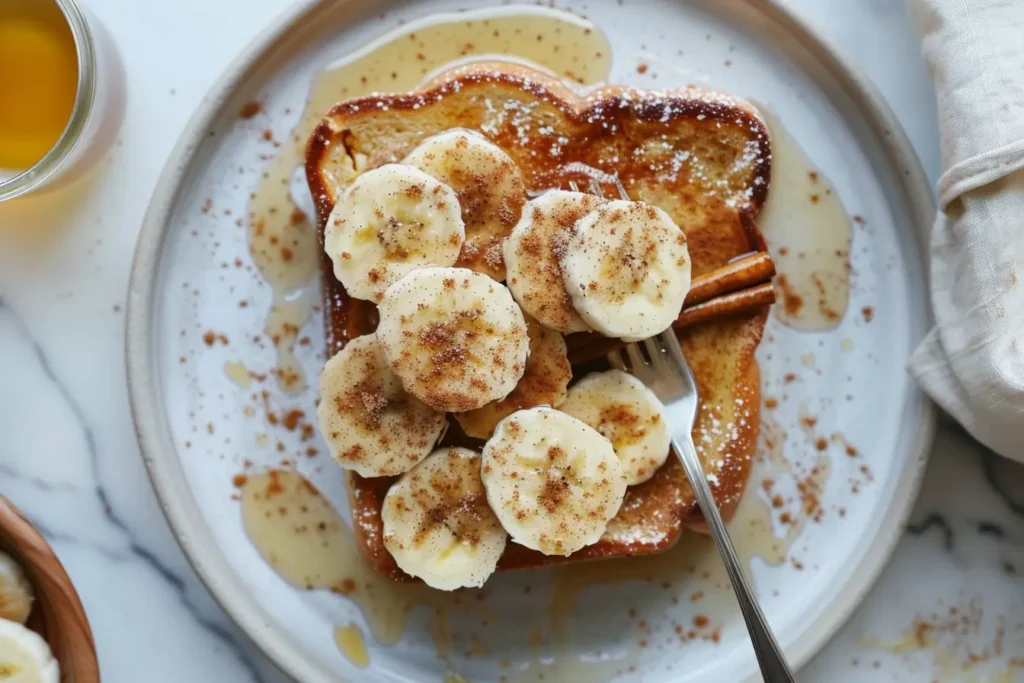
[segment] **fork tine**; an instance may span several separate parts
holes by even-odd
[[[619,194],[620,199],[628,201],[631,200],[626,190],[617,174],[615,176],[615,184]]]
[[[571,180],[568,184],[571,191],[575,192],[579,192],[579,188],[577,183],[573,180]]]
[[[625,348],[620,348],[608,354],[607,358],[612,367],[622,371],[627,372],[627,365],[625,357]]]
[[[626,352],[634,370],[649,365],[640,353],[636,343],[630,343],[625,348]]]
[[[696,386],[692,371],[683,354],[678,340],[672,328],[670,328],[658,335],[659,341],[672,362],[681,369],[683,374],[692,385]]]
[[[648,353],[652,360],[652,364],[657,365],[662,365],[665,361],[665,352],[657,337],[654,337],[643,340],[643,343]]]
[[[604,193],[599,183],[591,177],[589,184],[589,188],[591,192],[595,195],[600,198],[604,198]]]

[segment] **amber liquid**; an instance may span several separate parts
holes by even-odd
[[[340,652],[351,662],[359,668],[365,668],[369,665],[370,661],[363,634],[360,628],[353,623],[335,628],[335,642]]]
[[[852,234],[852,219],[842,204],[833,185],[816,167],[783,126],[781,121],[766,108],[760,106],[772,139],[772,181],[768,199],[758,219],[778,274],[775,279],[776,299],[774,314],[786,326],[803,331],[825,331],[837,328],[845,314],[850,298],[850,254]]]
[[[0,169],[23,170],[35,164],[56,144],[70,119],[77,91],[78,67],[76,47],[71,30],[62,12],[52,0],[1,0],[0,5]]]

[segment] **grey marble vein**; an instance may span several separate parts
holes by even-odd
[[[932,512],[919,522],[908,523],[906,527],[906,532],[913,535],[922,535],[934,528],[941,530],[944,549],[951,552],[953,545],[953,529],[945,517],[938,513]]]
[[[62,492],[73,493],[78,492],[82,489],[67,482],[53,483],[38,477],[24,475],[15,468],[5,463],[0,463],[0,476],[20,481],[43,493],[51,493]]]
[[[227,648],[246,671],[250,679],[256,683],[264,683],[264,679],[233,633],[220,623],[203,615],[187,596],[187,582],[164,563],[141,543],[123,519],[117,513],[99,475],[99,456],[95,436],[87,421],[79,403],[56,374],[45,352],[35,340],[24,321],[4,299],[0,298],[0,312],[8,316],[24,342],[28,344],[44,377],[50,382],[74,417],[85,445],[93,478],[92,493],[100,504],[104,518],[122,533],[127,544],[127,553],[89,544],[95,550],[112,561],[123,562],[139,559],[174,590],[182,604],[197,624]],[[0,465],[0,473],[27,482],[34,488],[44,492],[51,492],[57,488],[38,478],[20,477],[15,469],[7,465]],[[33,521],[50,542],[79,543],[75,537]],[[81,491],[72,486],[71,491]]]

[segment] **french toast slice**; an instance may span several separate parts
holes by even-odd
[[[495,62],[474,64],[449,71],[416,92],[363,97],[335,104],[312,134],[307,147],[306,172],[321,234],[340,191],[362,172],[400,160],[424,138],[455,127],[476,130],[509,154],[522,170],[528,191],[536,193],[577,180],[584,188],[595,174],[584,167],[617,176],[631,197],[663,208],[686,232],[694,277],[720,267],[739,256],[764,249],[764,240],[754,220],[766,198],[770,177],[770,143],[767,128],[751,105],[726,95],[696,89],[641,91],[619,86],[602,87],[581,96],[553,78],[518,65]],[[724,519],[731,518],[747,484],[759,427],[760,386],[755,354],[769,312],[768,308],[696,325],[679,332],[681,344],[695,376],[701,397],[693,438]],[[621,509],[600,541],[566,558],[545,555],[509,542],[498,569],[528,568],[570,561],[656,553],[672,546],[685,526],[701,531],[704,522],[680,463],[670,457],[653,478],[628,490]],[[397,580],[408,579],[384,548],[381,505],[393,478],[364,478],[350,472],[347,478],[356,536],[366,557],[377,570]],[[374,331],[377,320],[374,304],[349,297],[333,274],[330,259],[323,253],[321,269],[328,355],[338,352],[349,339]],[[443,443],[481,447],[453,421]],[[601,361],[572,368],[576,377],[607,366]]]

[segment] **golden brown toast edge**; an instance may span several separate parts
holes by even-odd
[[[421,138],[458,126],[477,129],[510,154],[524,170],[528,187],[535,190],[564,183],[566,177],[529,155],[529,145],[515,144],[508,136],[522,137],[510,128],[483,131],[468,98],[493,96],[540,102],[544,114],[561,117],[578,146],[563,153],[559,162],[580,161],[608,172],[618,171],[631,196],[663,207],[687,230],[695,276],[718,267],[737,255],[765,248],[754,218],[766,197],[770,172],[770,149],[767,130],[754,109],[740,100],[693,89],[657,92],[656,96],[616,85],[598,89],[581,98],[558,81],[515,65],[477,64],[448,73],[417,92],[359,98],[335,105],[311,136],[306,159],[307,178],[316,203],[321,234],[339,189],[364,170],[401,159]],[[745,488],[758,433],[760,392],[755,354],[767,317],[767,308],[754,314],[697,326],[679,334],[703,398],[693,437],[707,469],[713,472],[712,489],[726,519],[731,517]],[[510,543],[499,565],[502,569],[525,568],[574,560],[650,553],[670,548],[685,526],[701,530],[704,524],[681,466],[671,458],[650,481],[630,489],[622,509],[601,541],[567,558],[549,557]],[[676,132],[691,127],[692,149],[707,146],[705,160],[735,162],[735,147],[715,148],[722,125],[739,134],[753,151],[747,179],[728,196],[713,194],[689,177],[667,182],[654,171],[632,162],[611,164],[599,154],[626,141],[655,139],[658,129]],[[365,479],[349,473],[347,478],[356,534],[363,552],[376,569],[397,579],[406,578],[383,546],[380,507],[390,481]],[[334,354],[349,338],[372,331],[377,321],[373,304],[349,298],[334,277],[330,260],[324,253],[321,268],[328,353]],[[427,126],[421,117],[447,105],[451,110]],[[704,449],[705,437],[718,448]],[[721,433],[722,424],[732,425],[728,434]]]

